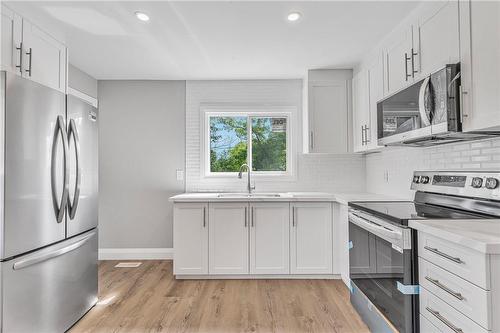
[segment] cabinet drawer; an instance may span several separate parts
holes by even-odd
[[[490,292],[482,289],[469,282],[464,280],[457,276],[419,257],[419,277],[420,285],[440,298],[444,301],[482,326],[489,329],[491,328],[491,319],[488,307],[490,303]]]
[[[454,333],[458,332],[469,333],[485,333],[489,332],[479,325],[428,291],[424,288],[421,288],[420,299],[420,314],[424,316],[428,320],[442,332],[447,332]]]
[[[451,242],[431,236],[425,233],[418,232],[418,250],[419,256],[440,267],[445,269],[454,274],[459,276],[468,281],[473,283],[482,288],[488,290],[490,289],[490,280],[489,282],[490,269],[489,260],[487,256],[481,253]]]

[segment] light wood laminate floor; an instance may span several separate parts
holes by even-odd
[[[115,268],[116,261],[102,261],[99,265],[99,303],[69,331],[73,333],[88,332],[122,332],[131,333],[154,332],[206,332],[221,333],[244,332],[369,332],[349,302],[348,291],[341,280],[174,280],[172,269],[172,261],[142,261],[140,268]]]

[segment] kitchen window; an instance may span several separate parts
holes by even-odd
[[[285,112],[236,112],[206,112],[206,126],[205,173],[209,176],[216,176],[233,175],[238,172],[242,164],[247,163],[254,174],[268,176],[283,176],[290,175],[291,165],[290,128],[290,114]]]

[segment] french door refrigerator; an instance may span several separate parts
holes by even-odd
[[[85,102],[2,70],[1,75],[0,141],[0,267],[1,332],[65,332],[97,302],[97,191],[98,185],[97,168],[97,110]]]

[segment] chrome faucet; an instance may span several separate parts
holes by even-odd
[[[246,164],[242,164],[239,170],[238,177],[239,178],[241,179],[242,178],[242,174],[244,171],[244,169],[246,169],[248,177],[247,188],[249,194],[251,194],[253,189],[255,189],[255,185],[252,185],[251,182],[251,171],[248,165],[245,163]]]

